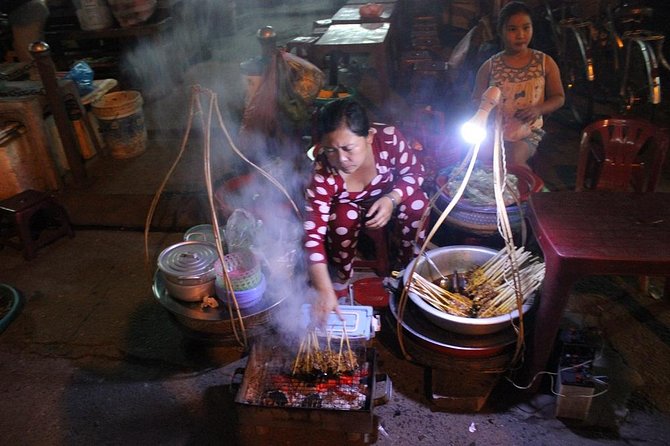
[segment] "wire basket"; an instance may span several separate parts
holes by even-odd
[[[263,277],[260,263],[254,254],[249,250],[243,250],[234,252],[224,255],[224,261],[226,270],[232,286],[235,291],[243,291],[255,288],[259,285]],[[223,283],[222,277],[223,273],[220,260],[216,260],[215,267],[217,282]]]

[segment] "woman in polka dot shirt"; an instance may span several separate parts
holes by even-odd
[[[413,245],[422,215],[428,203],[427,197],[421,188],[424,169],[402,135],[395,127],[382,124],[370,124],[364,108],[353,99],[342,99],[330,103],[322,108],[318,118],[316,158],[311,179],[306,190],[305,243],[311,281],[318,294],[314,309],[319,322],[323,322],[331,310],[339,314],[337,295],[344,295],[353,272],[352,265],[361,224],[370,229],[383,228],[394,215],[396,219],[395,229],[401,244],[397,260],[405,266],[415,255]],[[423,227],[419,236],[420,243],[425,236]]]

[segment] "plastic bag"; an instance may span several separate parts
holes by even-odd
[[[281,157],[299,151],[294,136],[297,129],[301,129],[308,124],[311,114],[311,104],[324,83],[325,75],[315,66],[305,60],[279,49],[275,49],[267,61],[259,86],[245,107],[239,137],[240,146],[245,150],[264,149],[268,155]]]
[[[93,86],[94,70],[84,61],[77,61],[64,78],[73,81],[76,85],[80,96],[83,96],[91,92],[96,88]]]
[[[248,210],[237,208],[232,214],[226,222],[225,231],[226,240],[229,251],[232,252],[249,249],[254,245],[258,224],[254,216]]]
[[[280,51],[277,61],[278,105],[287,117],[295,123],[303,123],[308,121],[311,113],[310,105],[325,83],[325,74],[318,68],[308,61],[285,51]]]

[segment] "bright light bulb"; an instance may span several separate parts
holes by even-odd
[[[479,108],[473,117],[464,124],[461,128],[461,134],[465,141],[471,144],[477,144],[482,142],[486,136],[486,124],[490,113],[499,103],[501,96],[501,92],[498,87],[492,86],[487,89],[482,95]]]
[[[461,135],[466,142],[470,144],[477,144],[482,142],[486,137],[486,124],[488,116],[488,113],[480,109],[471,119],[462,125],[461,130]]]

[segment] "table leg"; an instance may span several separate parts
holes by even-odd
[[[389,65],[386,52],[387,48],[383,47],[378,49],[373,50],[372,55],[373,61],[378,79],[384,93],[389,93],[391,84],[389,72],[392,69]]]
[[[546,273],[541,291],[540,300],[534,320],[527,361],[527,384],[541,371],[545,370],[560,326],[562,316],[568,301],[572,286],[578,275],[565,265],[561,264],[560,260],[545,257]],[[530,390],[534,392],[538,390],[541,380],[537,377]]]

